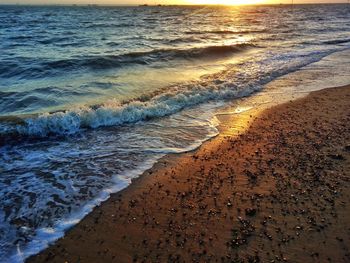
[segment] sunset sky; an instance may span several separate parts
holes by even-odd
[[[274,4],[285,3],[283,4],[291,3],[291,0],[0,0],[0,4],[63,4],[106,4],[110,5],[137,4],[145,4],[143,3],[152,4],[226,4],[230,5],[241,4],[254,4],[258,3],[267,4]],[[294,3],[346,3],[348,0],[294,0]]]

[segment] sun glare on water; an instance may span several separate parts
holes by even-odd
[[[200,4],[221,5],[249,5],[262,3],[265,1],[263,0],[190,0],[188,1],[194,4]]]

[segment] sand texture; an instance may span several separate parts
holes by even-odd
[[[29,262],[218,262],[350,262],[350,86],[314,92],[304,98],[268,109],[254,117],[248,130],[240,136],[219,136],[204,144],[197,150],[186,154],[167,156],[123,191],[114,195],[85,218],[64,237],[39,255],[29,258]]]

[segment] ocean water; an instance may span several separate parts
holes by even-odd
[[[292,6],[219,7],[198,6],[194,7],[165,7],[33,6],[0,6],[0,226],[0,262],[22,262],[27,257],[38,252],[60,236],[112,193],[122,189],[165,154],[189,151],[218,134],[215,113],[229,103],[263,90],[266,84],[293,72],[299,71],[333,54],[350,50],[350,5],[300,5]]]

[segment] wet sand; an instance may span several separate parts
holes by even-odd
[[[69,231],[65,236],[39,255],[29,258],[28,262],[256,262],[350,262],[350,86],[313,92],[305,98],[273,107],[253,116],[248,115],[249,129],[239,136],[229,136],[225,132],[201,146],[198,150],[184,154],[167,156],[123,191],[114,195]],[[233,117],[226,117],[224,125],[228,131],[235,121]]]

